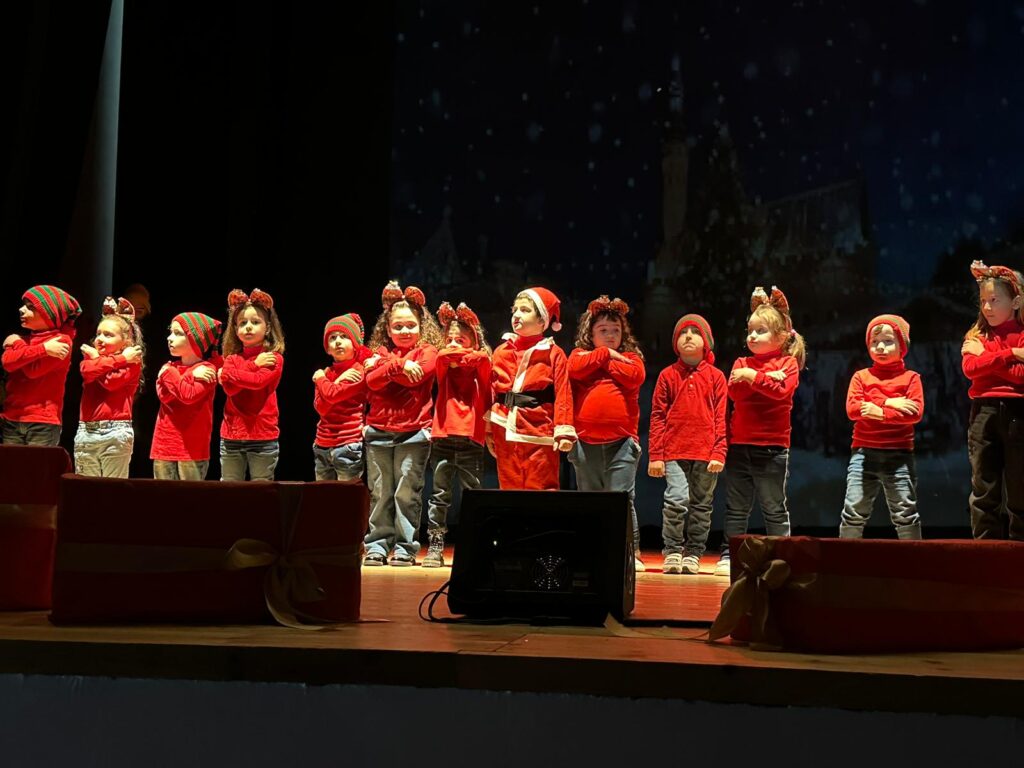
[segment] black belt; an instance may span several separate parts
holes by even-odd
[[[518,393],[510,392],[504,394],[504,404],[507,408],[522,407],[536,407],[547,403],[549,404],[554,403],[554,391],[553,387],[549,387],[542,390],[538,390]]]

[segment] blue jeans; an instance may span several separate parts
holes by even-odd
[[[240,440],[231,440],[222,438],[220,444],[221,481],[244,481],[246,477],[246,468],[252,481],[274,481],[274,473],[279,457],[279,444],[277,440],[256,441]]]
[[[726,463],[727,483],[726,509],[722,555],[729,555],[729,538],[746,533],[750,513],[756,498],[760,505],[767,535],[790,536],[790,522],[785,491],[788,474],[789,449],[781,446],[729,445]]]
[[[424,477],[430,451],[429,431],[424,429],[413,432],[394,433],[367,427],[365,433],[367,452],[367,477],[371,500],[369,530],[364,540],[367,554],[388,555],[393,549],[395,554],[414,557],[421,547],[416,539],[422,513]]]
[[[206,477],[209,466],[209,460],[191,461],[153,460],[153,473],[155,479],[164,480],[203,481]]]
[[[313,447],[315,476],[317,481],[334,480],[353,484],[361,481],[365,465],[364,454],[364,447],[362,441],[329,448],[322,447],[314,443]]]
[[[430,462],[433,473],[433,488],[428,507],[428,531],[446,533],[448,511],[451,506],[454,488],[457,483],[464,489],[477,489],[481,487],[483,474],[484,448],[469,438],[462,436],[440,438],[431,442],[430,449]]]
[[[610,443],[594,444],[577,441],[566,457],[574,467],[578,489],[584,491],[626,491],[629,499],[628,503],[633,529],[633,542],[635,550],[639,548],[639,530],[634,501],[635,497],[635,478],[641,450],[640,444],[629,436]]]
[[[662,517],[663,555],[676,554],[692,555],[699,559],[704,552],[711,523],[713,498],[719,475],[707,471],[707,462],[692,460],[665,461],[665,474],[667,485],[664,496]]]
[[[913,451],[888,449],[856,448],[852,453],[848,469],[846,494],[840,527],[840,538],[862,538],[864,529],[871,516],[877,494],[881,487],[884,492],[891,518],[900,539],[918,539],[922,538],[919,515],[916,508],[916,485],[917,477]]]
[[[74,452],[75,470],[77,474],[98,477],[127,478],[134,444],[134,431],[131,421],[99,421],[97,422],[80,422],[74,441]]]
[[[61,430],[61,424],[10,421],[0,416],[0,443],[8,445],[49,446],[55,446],[59,445]]]

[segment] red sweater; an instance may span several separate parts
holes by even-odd
[[[913,450],[914,440],[914,425],[921,420],[924,408],[923,390],[919,373],[905,369],[905,363],[901,362],[885,365],[875,364],[869,368],[858,370],[852,378],[849,386],[846,407],[848,416],[854,423],[852,448],[861,448]],[[915,402],[919,410],[916,415],[909,416],[884,405],[885,400],[896,397],[905,397]],[[882,407],[884,419],[880,420],[861,417],[860,407],[865,401]]]
[[[71,354],[62,360],[48,355],[43,345],[47,341],[55,338],[70,345],[73,337],[55,330],[28,333],[2,352],[2,366],[7,373],[6,396],[2,406],[2,414],[8,421],[53,424],[61,424],[66,377],[71,365]]]
[[[377,429],[390,432],[409,432],[431,427],[433,404],[432,397],[437,351],[431,344],[413,347],[404,355],[399,349],[389,350],[382,347],[374,353],[382,357],[367,373],[366,382],[369,391],[368,396],[369,408],[366,420],[367,424]],[[423,378],[418,382],[413,382],[404,374],[404,364],[409,360],[417,362],[423,370]]]
[[[437,401],[432,426],[432,439],[459,436],[467,437],[483,446],[485,439],[486,427],[484,416],[491,404],[490,378],[491,374],[491,361],[486,352],[458,347],[446,347],[438,352],[436,368],[437,390]]]
[[[114,420],[128,421],[132,420],[132,407],[141,375],[141,365],[129,363],[122,354],[83,359],[79,366],[84,381],[80,409],[80,422],[90,422]]]
[[[332,448],[362,441],[367,393],[365,377],[356,382],[338,381],[340,375],[353,368],[362,372],[362,364],[354,360],[332,363],[325,376],[314,383],[314,407],[320,416],[316,432],[315,445],[325,448]]]
[[[213,403],[216,390],[216,380],[210,383],[195,379],[194,373],[201,366],[215,368],[214,364],[204,360],[188,366],[174,359],[157,379],[156,390],[160,405],[154,430],[150,456],[152,460],[175,461],[202,461],[210,459],[210,443],[213,419]]]
[[[639,405],[638,400],[639,390],[645,378],[644,360],[634,352],[621,353],[631,361],[627,363],[611,359],[609,347],[598,347],[593,350],[574,349],[568,358],[567,367],[571,385],[574,410],[573,420],[578,439],[586,443],[601,444],[614,442],[626,437],[638,440]]]
[[[724,463],[727,451],[726,430],[727,382],[723,373],[704,359],[695,368],[678,360],[661,371],[655,386],[652,402],[649,442],[650,461],[693,460],[707,462],[714,460]]]
[[[733,369],[748,367],[758,372],[753,383],[739,382],[728,384],[728,393],[734,404],[729,423],[729,444],[762,445],[789,447],[791,434],[791,414],[794,394],[799,382],[799,367],[795,358],[778,352],[739,358],[734,362]],[[766,376],[767,371],[784,370],[789,374],[781,382]]]
[[[242,353],[229,355],[225,358],[220,381],[227,396],[220,433],[222,439],[253,441],[276,440],[279,436],[279,413],[276,392],[283,371],[283,356],[276,352],[277,365],[269,368],[257,367],[254,360],[264,349],[260,346],[243,348]]]
[[[971,399],[996,397],[1005,398],[1017,398],[1024,397],[1024,364],[1017,360],[1013,353],[1013,348],[1024,346],[1024,328],[1014,318],[994,328],[991,338],[978,337],[986,350],[980,355],[964,354],[962,361],[963,373],[972,381],[968,393]]]

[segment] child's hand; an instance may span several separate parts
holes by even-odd
[[[194,379],[208,383],[212,383],[217,380],[217,371],[212,366],[206,365],[201,365],[192,370],[192,374]]]
[[[130,364],[137,364],[141,362],[142,358],[142,351],[140,347],[136,346],[130,346],[123,349],[121,354],[124,356],[126,361]]]
[[[487,430],[485,434],[485,444],[489,453],[492,457],[496,458],[496,454],[494,444],[494,439],[491,431]]]
[[[718,474],[722,472],[724,468],[724,463],[720,461],[716,460],[712,460],[708,462],[707,471],[712,474]]]
[[[573,441],[568,439],[563,438],[555,441],[555,449],[560,452],[567,452],[571,450],[573,446]]]
[[[326,374],[324,369],[316,369],[312,376],[312,380],[314,383],[324,378],[326,378]]]
[[[861,402],[860,415],[864,418],[878,420],[884,420],[884,414],[881,407],[873,403],[867,402]]]
[[[364,370],[370,370],[378,364],[380,360],[380,355],[375,354],[368,358],[363,362],[363,366]]]
[[[262,368],[274,368],[277,364],[277,359],[273,352],[262,352],[256,356],[254,361],[256,366]]]
[[[651,460],[648,465],[648,476],[658,478],[665,476],[665,461],[657,461]]]
[[[609,357],[613,360],[629,364],[632,364],[633,361],[621,353],[614,349],[609,348]]]
[[[1024,347],[1017,347],[1012,350],[1015,358],[1019,361],[1024,362]]]
[[[961,349],[961,354],[964,355],[969,354],[979,356],[984,353],[984,346],[980,340],[976,338],[968,338],[963,343]]]
[[[782,381],[788,376],[788,372],[784,370],[780,369],[766,372],[766,377],[772,379],[776,381]]]
[[[95,359],[99,357],[99,354],[95,348],[87,344],[82,344],[80,349],[84,357],[91,359]],[[50,346],[51,342],[57,341],[54,339],[44,343],[45,349],[46,347],[48,355],[62,359],[67,355],[65,354],[60,354],[50,350]],[[66,347],[68,345],[61,345]]]
[[[7,348],[14,345],[17,341],[21,339],[21,336],[15,334],[11,334],[3,341],[3,348]]]
[[[423,370],[419,364],[412,360],[406,360],[403,367],[403,370],[407,378],[414,383],[421,381],[424,375]]]
[[[894,397],[885,400],[884,405],[894,409],[904,415],[915,415],[919,413],[919,408],[916,402],[905,397]]]
[[[364,375],[361,369],[352,367],[339,376],[339,380],[351,383],[356,383],[362,380]]]
[[[70,344],[63,342],[56,338],[45,341],[43,346],[49,356],[64,360],[70,353],[71,349]],[[99,355],[93,349],[94,357]]]
[[[741,367],[731,371],[729,383],[735,383],[740,382],[753,383],[757,373],[754,369],[747,367]]]

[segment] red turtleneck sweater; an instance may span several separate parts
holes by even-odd
[[[733,370],[746,367],[754,369],[757,373],[753,383],[737,382],[728,384],[728,393],[734,404],[729,424],[729,444],[737,444],[790,447],[791,415],[794,394],[799,382],[799,367],[795,357],[777,352],[738,358],[733,365]],[[765,375],[767,371],[784,370],[788,374],[781,382]]]
[[[486,426],[483,418],[491,403],[490,389],[491,361],[485,351],[447,347],[438,352],[436,370],[437,388],[437,398],[432,427],[432,439],[459,436],[467,437],[483,446],[485,438]]]
[[[130,421],[132,417],[132,406],[138,387],[142,369],[140,364],[130,364],[122,354],[85,358],[80,364],[80,369],[83,379],[83,386],[80,409],[80,422],[107,421],[111,420]]]
[[[574,415],[573,419],[578,439],[589,444],[612,443],[628,436],[638,441],[639,404],[638,394],[645,377],[645,366],[642,358],[634,352],[621,353],[631,362],[624,362],[612,359],[608,347],[598,347],[592,350],[574,349],[568,358],[568,370],[573,396]]]
[[[279,436],[279,413],[276,392],[283,371],[283,355],[274,352],[277,363],[273,368],[256,367],[255,358],[264,350],[262,346],[246,347],[240,354],[232,354],[225,358],[221,374],[221,384],[227,396],[220,434],[223,439],[253,441],[276,440]]]
[[[432,345],[422,344],[404,353],[397,349],[391,350],[381,347],[373,353],[380,356],[380,360],[367,372],[366,379],[369,407],[366,419],[367,424],[377,429],[395,433],[416,431],[431,426],[433,405],[432,397],[437,351]],[[418,363],[424,373],[417,383],[408,378],[404,370],[405,363],[410,360]]]
[[[152,460],[175,461],[204,461],[210,459],[210,443],[213,419],[213,403],[217,384],[195,379],[194,374],[202,365],[216,370],[215,363],[204,359],[188,366],[179,360],[172,360],[157,378],[156,390],[160,405],[154,430],[150,456]]]
[[[70,345],[74,337],[60,330],[48,330],[28,333],[2,352],[2,367],[7,372],[6,397],[2,406],[2,416],[10,421],[52,424],[61,424],[61,419],[66,379],[71,363],[71,354],[62,359],[49,356],[43,345],[49,340],[55,338]]]
[[[362,371],[362,364],[354,360],[333,363],[324,377],[315,381],[314,406],[320,417],[316,432],[315,445],[325,448],[332,448],[362,441],[367,391],[365,376],[356,382],[340,381],[339,376],[353,368]]]
[[[980,355],[964,354],[962,361],[963,372],[971,381],[969,392],[970,398],[1017,398],[1024,397],[1024,364],[1015,357],[1013,349],[1024,345],[1024,328],[1014,317],[1010,320],[994,328],[990,337],[978,337],[986,350]]]
[[[884,365],[876,364],[869,368],[858,370],[852,378],[849,386],[846,407],[848,416],[854,423],[852,447],[901,450],[913,450],[914,440],[914,425],[921,420],[925,408],[920,374],[906,369],[902,360],[896,363]],[[905,415],[883,404],[888,398],[905,397],[915,402],[919,409],[917,415]],[[861,406],[866,401],[882,407],[884,418],[880,420],[862,417],[860,413]]]

